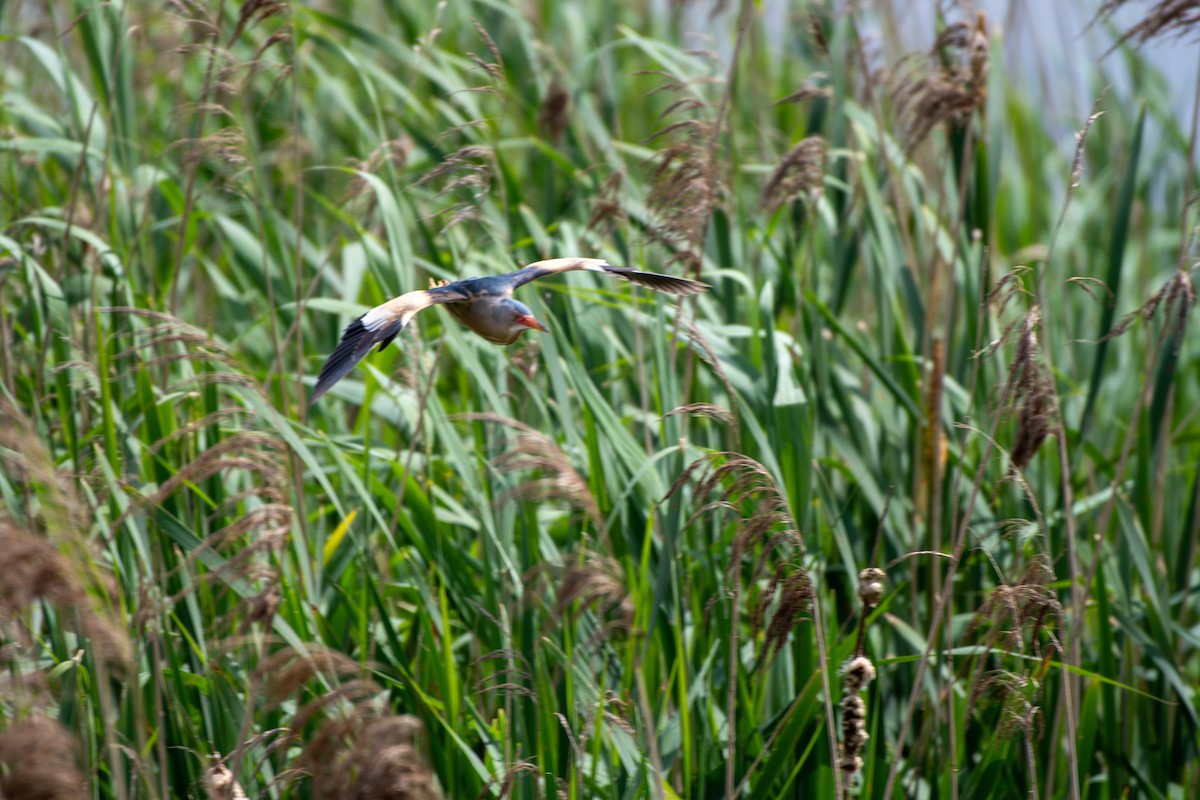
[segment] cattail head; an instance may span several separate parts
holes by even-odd
[[[846,689],[850,692],[856,693],[864,689],[876,676],[876,671],[872,662],[866,657],[860,656],[848,662],[843,669]]]
[[[858,594],[865,607],[872,608],[879,605],[885,593],[885,587],[886,573],[881,569],[872,567],[861,570],[859,574],[859,587]]]
[[[204,785],[208,800],[247,800],[247,795],[235,778],[233,773],[225,764],[220,754],[215,753],[210,756],[210,765],[205,771]]]

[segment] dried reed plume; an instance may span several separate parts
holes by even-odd
[[[502,94],[507,85],[507,78],[502,56],[496,44],[488,32],[478,21],[473,19],[472,23],[493,61],[488,61],[474,53],[467,53],[471,60],[489,77],[490,87],[477,87],[471,91],[490,91]]]
[[[615,171],[604,182],[596,199],[594,200],[587,227],[588,231],[597,231],[602,234],[607,234],[616,223],[626,218],[621,202],[621,190],[625,177],[623,172]]]
[[[347,798],[354,800],[439,800],[443,797],[436,778],[417,749],[417,739],[424,726],[419,719],[410,715],[382,715],[373,705],[361,704],[350,712],[327,718],[306,745],[300,759],[313,783],[313,795],[320,800]]]
[[[922,66],[917,71],[898,69],[899,84],[893,95],[910,148],[920,144],[934,128],[943,123],[964,124],[976,110],[982,111],[985,106],[987,77],[990,59],[985,13],[981,9],[973,25],[963,22],[951,24],[939,35]]]
[[[779,564],[768,586],[761,594],[755,607],[752,622],[753,628],[756,632],[761,629],[762,621],[767,609],[776,595],[778,599],[774,613],[766,627],[764,637],[764,657],[760,660],[759,670],[765,670],[785,645],[794,626],[807,615],[812,606],[814,590],[807,571],[798,567],[789,572]]]
[[[823,191],[826,144],[822,136],[812,135],[800,141],[785,155],[772,173],[761,195],[759,206],[772,211],[801,197],[810,202],[817,200]]]
[[[90,797],[76,761],[77,742],[74,736],[57,722],[45,716],[35,716],[16,723],[0,733],[0,797],[15,800],[81,800]]]
[[[230,37],[229,42],[231,43],[239,37],[243,31],[257,23],[272,16],[286,14],[289,8],[287,4],[278,0],[244,0],[239,10],[239,17],[234,30]]]
[[[1012,400],[1016,407],[1017,417],[1017,428],[1011,454],[1013,468],[1022,469],[1029,463],[1049,434],[1051,428],[1049,419],[1053,409],[1052,388],[1049,377],[1039,357],[1039,347],[1036,330],[1040,320],[1040,309],[1035,306],[1025,317],[1021,323],[1016,354],[1009,370],[1009,377],[1005,392]]]
[[[478,219],[480,215],[480,206],[491,190],[493,177],[496,173],[495,154],[489,146],[472,144],[462,148],[450,154],[440,163],[416,181],[413,187],[436,183],[441,185],[437,193],[439,197],[461,190],[469,194],[469,199],[441,212],[450,215],[442,230],[447,229],[461,222]]]
[[[480,695],[493,694],[508,697],[517,696],[536,698],[536,693],[527,687],[533,682],[532,666],[520,651],[509,648],[502,648],[481,656],[472,663],[472,667],[477,667],[490,661],[499,661],[503,666],[490,672],[475,683],[475,692]]]
[[[440,800],[442,795],[436,779],[415,747],[416,740],[424,727],[419,718],[409,715],[397,715],[374,720],[366,724],[351,753],[351,761],[358,773],[347,796],[356,800]]]
[[[776,106],[802,102],[812,99],[826,99],[833,96],[832,88],[825,86],[815,86],[811,84],[828,77],[822,72],[816,72],[806,78],[804,85],[796,91],[773,104]]]
[[[997,730],[998,736],[1007,737],[1019,732],[1023,738],[1031,785],[1037,784],[1033,741],[1041,732],[1042,719],[1037,702],[1043,685],[1030,675],[1029,662],[1044,662],[1052,654],[1043,652],[1042,639],[1048,640],[1051,649],[1061,658],[1064,651],[1054,631],[1062,622],[1062,608],[1055,593],[1047,584],[1055,579],[1047,558],[1040,556],[1031,560],[1024,573],[1014,585],[1003,584],[994,590],[976,612],[965,633],[969,637],[983,631],[965,717],[970,725],[975,705],[984,699],[1001,704],[1003,710]],[[1029,656],[1031,661],[1018,658],[1015,669],[1004,669],[1003,662],[1010,653]],[[984,669],[989,659],[1000,663],[991,669]],[[1033,645],[1027,654],[1027,642]]]
[[[685,81],[667,73],[656,72],[667,80],[652,91],[650,95],[666,92],[679,95],[659,116],[659,120],[698,111],[699,116],[682,116],[648,136],[646,142],[663,140],[667,143],[656,155],[656,168],[648,202],[658,220],[648,233],[672,250],[674,260],[681,261],[690,272],[700,272],[705,235],[709,219],[721,188],[715,162],[715,144],[721,123],[704,117],[712,112],[699,87],[721,81],[711,76],[702,76]]]
[[[504,800],[511,797],[519,779],[523,775],[528,775],[535,778],[541,772],[536,763],[532,761],[521,760],[513,763],[506,768],[502,776],[493,776],[485,783],[478,796],[478,800],[483,800],[492,796],[491,791],[493,786],[498,786],[497,800]]]
[[[1190,35],[1195,38],[1200,27],[1200,3],[1195,0],[1159,0],[1138,23],[1129,29],[1111,46],[1109,53],[1132,39],[1142,46],[1157,38],[1172,37],[1178,39]],[[1129,0],[1108,0],[1101,7],[1092,23],[1111,19],[1117,11],[1129,4]]]
[[[603,521],[597,504],[586,481],[574,467],[565,454],[551,438],[522,422],[496,414],[460,414],[459,419],[494,423],[516,431],[516,438],[509,448],[492,459],[493,466],[502,474],[524,471],[541,472],[541,477],[530,479],[503,493],[496,502],[502,503],[513,499],[538,503],[548,500],[559,500],[567,502],[586,513],[598,530],[603,531]]]
[[[1035,651],[1032,655],[1041,657],[1040,636],[1048,623],[1061,624],[1062,608],[1049,584],[1055,580],[1054,575],[1045,557],[1039,556],[1032,559],[1016,583],[999,585],[976,611],[965,633],[967,638],[980,631],[987,631],[986,644],[989,651],[998,644],[1013,652],[1024,652],[1027,640],[1031,642]]]
[[[4,577],[0,584],[0,620],[13,620],[39,600],[53,606],[70,619],[68,612],[74,610],[78,615],[81,633],[89,637],[92,654],[97,658],[116,663],[127,663],[130,657],[131,645],[121,626],[96,611],[87,591],[82,567],[72,562],[49,541],[0,520],[0,551],[4,559]]]
[[[269,705],[276,706],[295,694],[315,677],[354,676],[363,672],[365,667],[339,651],[318,647],[310,647],[305,653],[289,648],[284,648],[263,659],[258,665],[254,674],[256,681],[267,688],[266,698]]]
[[[304,653],[285,648],[263,660],[255,671],[254,682],[265,688],[265,697],[272,708],[295,696],[298,704],[302,688],[319,676],[324,684],[313,699],[299,706],[289,722],[292,740],[304,738],[298,761],[302,773],[311,777],[315,798],[352,798],[356,800],[439,800],[442,796],[436,780],[416,746],[424,724],[415,716],[389,714],[379,700],[384,691],[369,679],[352,677],[342,681],[341,676],[361,675],[368,667],[334,650],[313,648]]]
[[[695,498],[702,503],[687,522],[688,527],[714,510],[733,512],[737,518],[737,525],[726,570],[727,578],[733,586],[735,602],[740,592],[740,573],[746,553],[756,553],[751,579],[755,581],[769,572],[772,576],[754,604],[751,619],[755,634],[763,630],[767,610],[774,604],[775,610],[765,629],[761,667],[765,668],[784,645],[797,621],[809,610],[813,597],[812,585],[806,570],[792,563],[786,554],[802,550],[802,541],[788,510],[786,501],[772,475],[758,462],[740,453],[714,453],[692,463],[676,481],[666,496],[671,498],[695,472],[701,472],[694,491]],[[716,499],[702,502],[716,493]]]
[[[606,636],[616,631],[623,631],[631,628],[634,621],[635,607],[626,590],[619,564],[612,560],[593,555],[585,564],[568,567],[563,573],[558,588],[554,616],[559,619],[565,619],[577,601],[580,609],[591,607],[604,623],[594,638]]]
[[[1172,337],[1172,345],[1177,348],[1181,343],[1191,309],[1195,306],[1197,297],[1194,283],[1189,272],[1181,269],[1175,272],[1154,295],[1149,298],[1142,306],[1122,318],[1100,341],[1117,337],[1123,334],[1139,320],[1146,321],[1153,319],[1160,307],[1164,308],[1164,333]]]

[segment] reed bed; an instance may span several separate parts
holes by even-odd
[[[498,2],[399,3],[175,2],[163,3],[0,3],[0,796],[7,798],[781,798],[1182,798],[1200,795],[1200,571],[1200,359],[1195,336],[1195,113],[1180,110],[1143,53],[1165,37],[1196,35],[1194,3],[1156,2],[1136,28],[1116,29],[1108,2],[1091,30],[1115,49],[1085,71],[1094,112],[1072,118],[1069,86],[1024,84],[1005,60],[999,21],[956,3],[935,14],[926,44],[903,42],[890,4]],[[706,280],[709,292],[680,302],[578,272],[528,287],[521,297],[550,328],[505,350],[478,339],[433,309],[308,409],[307,393],[344,325],[371,306],[410,289],[574,253]]]

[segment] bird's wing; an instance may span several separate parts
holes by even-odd
[[[570,271],[581,270],[597,272],[615,276],[658,291],[680,296],[695,295],[709,288],[708,284],[695,280],[611,265],[602,259],[582,258],[559,258],[532,263],[522,269],[510,274],[513,289],[544,276]]]
[[[370,310],[348,325],[343,333],[339,344],[325,362],[309,401],[310,405],[314,403],[357,364],[377,344],[381,351],[402,332],[416,313],[432,305],[472,300],[471,294],[456,284],[447,284],[427,290],[412,291],[388,301]]]

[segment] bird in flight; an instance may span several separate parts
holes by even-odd
[[[416,313],[431,306],[442,304],[462,323],[489,342],[509,346],[527,329],[546,330],[525,305],[512,297],[514,290],[536,279],[563,272],[583,270],[612,275],[655,290],[679,296],[693,295],[707,290],[708,284],[689,279],[611,265],[602,259],[580,258],[560,258],[536,262],[506,274],[469,278],[403,294],[370,310],[351,323],[344,331],[340,342],[323,366],[309,401],[312,405],[377,345],[381,351],[402,332]]]

